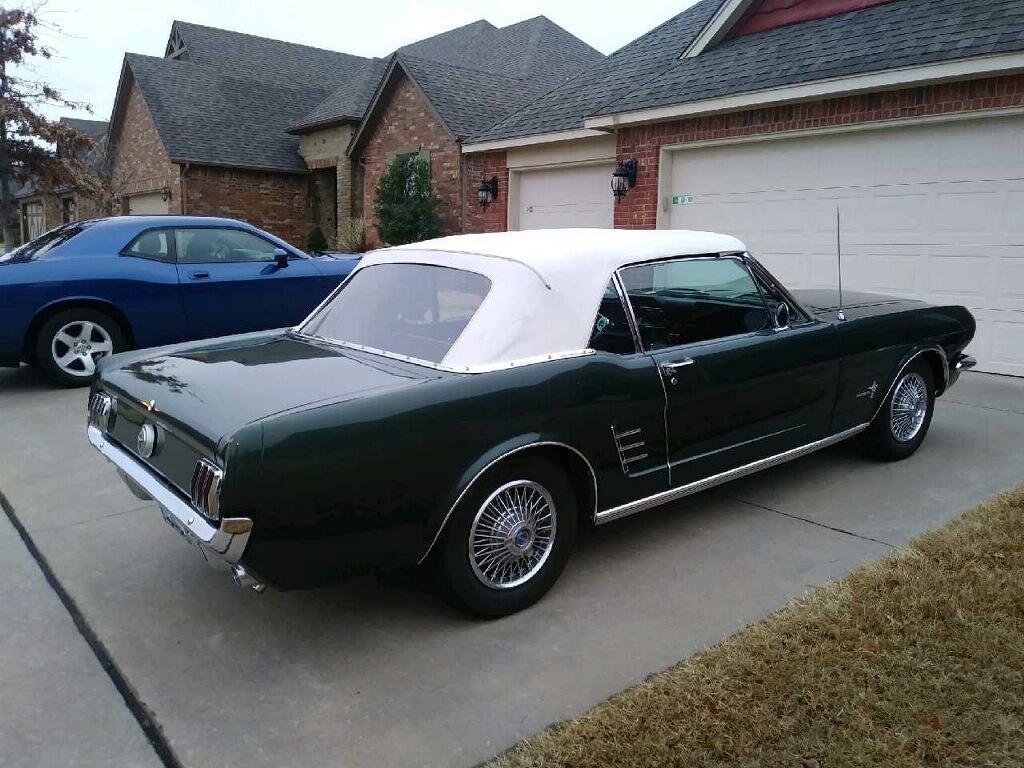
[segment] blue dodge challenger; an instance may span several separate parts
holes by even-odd
[[[97,359],[123,350],[295,325],[317,306],[357,264],[360,256],[343,254],[311,256],[259,229],[238,220],[189,216],[128,216],[72,222],[45,234],[0,257],[0,366],[17,366],[23,361],[33,364],[57,384],[72,386],[88,384],[94,376]]]

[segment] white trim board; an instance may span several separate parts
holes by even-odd
[[[679,58],[686,58],[698,56],[707,48],[715,44],[725,37],[734,25],[753,3],[755,0],[727,0],[716,11]]]
[[[511,148],[564,141],[575,140],[597,136],[604,136],[608,135],[606,131],[581,128],[547,133],[530,135],[484,142],[463,144],[461,151],[465,154],[485,152]]]
[[[1024,52],[1014,52],[882,71],[795,84],[776,88],[730,95],[686,103],[591,117],[584,119],[585,128],[596,130],[613,130],[619,127],[757,108],[770,105],[825,99],[873,91],[898,89],[904,87],[981,76],[992,76],[1024,71]]]

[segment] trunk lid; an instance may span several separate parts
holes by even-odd
[[[211,448],[242,427],[267,416],[320,403],[349,400],[409,386],[444,375],[438,371],[378,356],[322,344],[284,332],[237,337],[115,356],[101,366],[100,386],[151,411],[154,417]]]

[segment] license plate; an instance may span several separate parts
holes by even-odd
[[[175,516],[165,509],[161,507],[161,513],[166,523],[175,531],[184,538],[186,542],[190,545],[198,547],[198,538],[181,523]]]

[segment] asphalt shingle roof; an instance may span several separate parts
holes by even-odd
[[[668,105],[816,80],[953,60],[1024,49],[1024,3],[1019,0],[897,0],[883,4],[831,17],[799,23],[729,40],[703,52],[700,56],[675,61],[664,72],[604,106],[596,114],[605,114]]]
[[[674,61],[700,31],[723,0],[703,0],[690,9],[670,19],[580,74],[563,85],[546,93],[536,101],[518,110],[489,128],[473,136],[473,142],[486,141],[583,128],[583,118],[595,112],[610,101],[628,92],[641,83],[661,72]]]
[[[486,21],[479,21],[400,48],[395,53],[426,94],[443,120],[456,135],[465,136],[491,124],[511,111],[560,85],[603,58],[602,54],[542,15],[498,29]],[[364,115],[389,61],[376,59],[361,75],[342,85],[298,123],[293,130],[300,130],[342,119],[359,119]]]
[[[105,137],[108,126],[108,122],[104,121],[65,117],[61,117],[60,122],[67,125],[77,132],[93,139],[99,141]]]
[[[139,86],[166,150],[172,160],[256,168],[304,171],[306,167],[298,151],[299,138],[285,133],[295,115],[303,114],[326,96],[325,89],[307,85],[290,85],[274,82],[255,83],[252,79],[225,73],[221,69],[193,62],[127,54],[125,60]]]
[[[803,22],[728,40],[690,58],[679,58],[721,4],[722,0],[704,0],[613,54],[603,62],[473,138],[474,143],[581,128],[585,117],[651,108],[829,78],[1024,49],[1024,4],[1019,0],[899,0],[827,18]]]
[[[299,139],[288,132],[344,120],[360,121],[388,68],[388,59],[362,57],[175,20],[171,30],[184,41],[185,52],[178,60],[126,53],[125,63],[138,84],[171,160],[245,167],[301,171],[307,169],[298,151]],[[484,19],[405,46],[397,52],[446,123],[459,136],[479,131],[508,112],[558,85],[601,58],[601,54],[542,16],[498,29]]]
[[[351,79],[369,60],[365,57],[180,21],[173,21],[172,32],[177,32],[185,43],[188,60],[197,64],[208,66],[226,74],[266,82],[270,81],[291,86],[297,83],[315,83],[319,88],[330,90]]]

